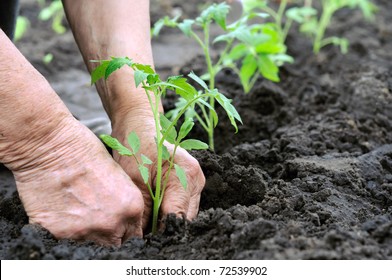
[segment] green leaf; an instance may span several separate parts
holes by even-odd
[[[180,182],[184,189],[188,188],[187,187],[187,179],[185,171],[178,165],[176,164],[174,164],[175,169],[176,173],[177,176]]]
[[[317,10],[311,7],[294,7],[287,10],[286,13],[287,18],[289,18],[298,23],[302,23],[308,18],[317,15]]]
[[[156,83],[160,82],[159,75],[157,74],[149,74],[147,78],[147,83],[150,85],[154,85]]]
[[[173,77],[169,77],[168,82],[176,86],[177,87],[174,87],[175,92],[182,97],[187,100],[191,100],[192,99],[198,94],[195,88],[187,82],[187,79],[180,76],[177,76]]]
[[[373,3],[367,0],[359,0],[359,2],[358,4],[364,16],[367,20],[373,20],[374,18],[374,13],[378,11],[378,7]]]
[[[263,0],[242,0],[241,2],[243,6],[243,9],[245,13],[248,13],[252,11],[257,8],[265,8],[263,7],[267,6],[267,1]]]
[[[224,30],[226,30],[226,19],[227,15],[229,12],[230,8],[225,2],[218,4],[216,7],[216,9],[213,15],[213,18],[220,27]]]
[[[92,85],[98,81],[99,79],[104,78],[106,70],[109,64],[109,61],[101,61],[101,64],[94,69],[91,74],[91,85]]]
[[[349,42],[346,38],[332,37],[328,37],[330,38],[324,38],[326,39],[322,40],[322,44],[325,42],[323,41],[327,41],[336,46],[339,46],[342,53],[345,54],[348,52]]]
[[[170,154],[166,146],[164,144],[162,147],[162,156],[163,160],[170,160],[171,155]]]
[[[266,78],[270,80],[275,82],[279,82],[280,80],[278,75],[279,69],[275,64],[269,57],[268,55],[262,55],[264,54],[260,55],[259,56],[257,62],[258,67],[260,74],[261,74]]]
[[[273,61],[275,65],[280,66],[281,66],[285,63],[294,63],[294,58],[286,54],[282,53],[280,54],[272,54],[269,56],[272,61]]]
[[[213,19],[222,29],[226,30],[226,18],[228,13],[230,9],[230,5],[229,7],[225,2],[218,4],[213,4],[204,10],[203,11],[197,21],[202,23],[204,25]]]
[[[157,37],[159,34],[161,30],[164,26],[164,19],[162,19],[164,18],[160,19],[156,22],[155,23],[151,31],[152,38],[153,37]]]
[[[151,74],[155,74],[155,72],[151,66],[147,64],[134,63],[133,66],[137,69],[144,72],[144,73]]]
[[[133,63],[132,60],[127,57],[114,57],[110,62],[109,60],[109,64],[106,69],[105,74],[105,79],[106,79],[115,71],[119,69],[125,65],[132,66]]]
[[[181,147],[186,150],[201,150],[208,149],[208,145],[205,143],[199,140],[193,139],[187,139],[180,143],[180,147]]]
[[[144,164],[145,164],[149,165],[153,163],[148,157],[142,154],[141,157],[143,165]]]
[[[116,150],[120,155],[129,156],[133,156],[134,154],[127,148],[120,143],[117,139],[112,137],[112,136],[104,134],[102,134],[101,136],[100,134],[100,139],[108,146],[114,150]]]
[[[195,21],[194,20],[186,19],[183,22],[178,24],[178,28],[187,36],[190,37],[191,35],[192,29],[192,25],[193,25]]]
[[[147,184],[149,179],[149,169],[143,165],[139,165],[138,168],[141,175],[145,184]]]
[[[249,54],[242,60],[242,64],[240,70],[240,79],[245,91],[247,94],[250,90],[250,86],[249,82],[250,80],[256,72],[257,68],[257,62],[253,55]]]
[[[175,104],[175,108],[166,113],[166,117],[171,120],[173,120],[177,117],[180,112],[188,103],[185,99],[180,97]]]
[[[261,27],[261,31],[264,36],[268,37],[268,39],[267,39],[262,42],[261,41],[257,44],[255,46],[256,52],[258,53],[273,54],[280,53],[284,52],[286,48],[284,44],[281,43],[281,35],[276,29],[274,25],[265,24]]]
[[[208,87],[206,83],[201,79],[193,72],[192,72],[187,76],[189,77],[199,84],[201,86],[206,90],[208,90]]]
[[[233,39],[234,35],[231,33],[226,33],[228,34],[223,34],[218,36],[214,39],[212,43],[214,44],[218,42],[228,42]]]
[[[316,17],[313,17],[309,19],[302,24],[300,26],[300,32],[303,33],[310,35],[314,35],[317,34],[318,26],[318,21]]]
[[[17,18],[15,30],[14,36],[14,40],[17,41],[21,39],[24,35],[28,29],[30,25],[30,21],[26,17],[22,16],[18,16]]]
[[[127,141],[128,139],[128,144],[129,144],[134,154],[135,154],[139,151],[140,147],[140,142],[139,138],[135,132],[131,132],[128,136]]]
[[[242,125],[242,121],[240,116],[235,108],[231,103],[231,100],[227,98],[222,94],[218,92],[216,98],[216,99],[221,106],[223,107],[226,112],[233,127],[235,128],[236,132],[238,132],[238,128],[236,122],[237,121],[241,123]]]
[[[229,59],[234,60],[234,61],[239,59],[246,55],[248,51],[248,47],[244,44],[240,43],[231,49],[227,56]]]
[[[162,130],[162,134],[166,135],[165,136],[165,141],[166,139],[169,143],[174,144],[176,141],[177,136],[177,132],[174,126],[171,126],[170,130],[169,128],[172,123],[169,119],[168,120],[164,114],[160,114],[160,123]]]
[[[136,70],[134,73],[134,78],[136,87],[138,87],[142,82],[146,80],[149,74],[146,73],[140,70]]]
[[[183,124],[182,124],[180,128],[178,140],[176,141],[180,141],[186,137],[192,129],[194,125],[193,119],[191,118],[187,118]]]

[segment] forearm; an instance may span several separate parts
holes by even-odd
[[[63,0],[66,13],[75,37],[89,71],[91,71],[98,65],[89,61],[94,60],[108,59],[112,56],[127,56],[139,63],[153,65],[150,35],[149,4],[149,0],[118,0],[114,1],[100,0],[81,0],[77,1],[67,0]],[[119,112],[133,110],[137,110],[141,108],[148,108],[148,101],[143,91],[134,87],[132,72],[129,68],[124,68],[113,74],[106,82],[102,81],[98,81],[97,88],[109,117],[114,121]]]
[[[72,117],[72,116],[45,79],[40,74],[24,57],[7,37],[4,32],[0,29],[0,59],[1,63],[0,72],[0,162],[7,164],[11,164],[10,159],[26,156],[30,151],[26,150],[29,142],[37,142],[43,133],[49,133],[61,124],[62,120]]]

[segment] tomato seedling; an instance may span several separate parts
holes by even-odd
[[[225,110],[233,126],[237,130],[237,121],[241,122],[241,118],[229,99],[228,99],[216,89],[212,89],[208,88],[204,81],[193,73],[189,73],[188,77],[192,79],[203,88],[198,92],[192,85],[188,83],[187,79],[181,76],[175,76],[169,77],[166,81],[162,81],[158,74],[148,65],[136,63],[127,57],[114,57],[110,60],[94,61],[101,64],[91,73],[92,79],[92,84],[102,78],[106,79],[115,71],[124,66],[128,66],[132,68],[136,87],[142,86],[149,101],[150,108],[153,114],[156,132],[156,153],[157,157],[154,161],[145,155],[139,153],[141,145],[140,140],[135,132],[131,132],[127,139],[128,143],[128,147],[109,135],[100,135],[101,139],[110,147],[123,156],[133,157],[137,163],[140,174],[149,191],[153,204],[152,232],[156,234],[159,211],[169,179],[170,173],[174,170],[182,186],[186,189],[187,185],[186,173],[179,165],[175,164],[175,155],[178,147],[188,150],[208,149],[208,145],[196,139],[185,139],[194,126],[194,122],[192,118],[186,118],[178,130],[177,125],[180,118],[188,111],[196,110],[197,106],[203,108],[208,107],[213,114],[212,122],[214,127],[217,124],[218,118],[214,109],[205,100],[213,100],[219,103]],[[159,105],[163,96],[166,94],[167,90],[171,90],[183,98],[184,102],[182,107],[172,121],[159,112]],[[155,190],[152,186],[152,179],[149,173],[149,165],[156,164],[155,169],[156,173]],[[162,166],[166,160],[169,167],[164,175]],[[171,144],[171,154],[167,147],[167,143]]]
[[[338,11],[344,8],[349,8],[351,9],[360,8],[362,12],[366,19],[372,19],[376,10],[376,6],[372,2],[368,0],[321,0],[321,5],[322,5],[320,18],[314,15],[306,22],[304,22],[300,28],[301,31],[310,35],[313,40],[313,52],[317,54],[324,46],[331,44],[339,46],[342,53],[347,53],[348,49],[349,41],[345,38],[338,37],[334,36],[329,37],[325,37],[325,32],[329,25],[334,14]]]
[[[194,39],[197,44],[202,48],[207,66],[207,73],[202,75],[202,79],[208,81],[209,90],[215,89],[215,77],[223,68],[231,68],[239,77],[245,93],[248,93],[254,85],[257,79],[261,76],[276,82],[279,81],[279,66],[286,61],[291,61],[291,58],[285,54],[286,48],[282,43],[277,32],[267,24],[248,24],[249,20],[255,17],[264,17],[266,14],[254,13],[244,13],[239,20],[227,26],[227,18],[230,8],[225,2],[218,4],[213,4],[202,11],[200,15],[195,19],[186,19],[180,22],[178,17],[172,19],[166,17],[156,22],[152,31],[152,36],[157,36],[164,26],[180,29],[187,36]],[[213,98],[207,101],[210,107],[202,109],[203,117],[195,115],[197,119],[208,134],[210,148],[214,150],[214,114],[215,102]],[[212,58],[210,50],[211,44],[218,43],[225,45],[216,61]],[[212,39],[210,30],[213,23],[217,24],[222,30],[223,34]],[[176,106],[181,108],[184,100],[179,100]],[[177,107],[174,112],[170,113],[172,117],[179,110]],[[202,29],[202,36],[199,35],[196,29]]]

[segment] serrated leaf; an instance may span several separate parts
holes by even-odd
[[[216,99],[221,106],[223,107],[226,112],[233,127],[235,128],[236,132],[238,132],[238,129],[236,121],[240,122],[242,125],[242,120],[240,116],[235,108],[231,103],[231,100],[224,96],[223,94],[219,93],[218,93],[216,97]]]
[[[206,83],[201,79],[193,72],[192,72],[187,76],[191,78],[206,90],[208,90],[208,87]]]
[[[176,173],[177,176],[180,182],[184,189],[188,188],[187,187],[187,179],[185,171],[178,165],[176,164],[174,164],[175,169]]]
[[[248,13],[257,8],[262,8],[266,6],[267,4],[265,0],[242,0],[241,2],[243,6],[244,12],[247,13]]]
[[[177,21],[179,17],[179,16],[176,17],[172,19],[167,16],[163,17],[165,18],[162,18],[155,23],[151,31],[151,35],[154,37],[158,36],[164,26],[172,27],[176,27],[177,25]]]
[[[193,139],[187,139],[180,143],[180,147],[181,147],[186,150],[201,150],[208,149],[208,145],[205,143],[199,140]]]
[[[240,70],[240,79],[245,91],[246,94],[250,91],[250,87],[249,82],[250,80],[256,72],[258,65],[257,67],[257,62],[253,55],[249,54],[242,60],[242,64]]]
[[[192,29],[192,25],[193,25],[195,21],[194,20],[186,19],[183,22],[178,24],[178,28],[187,36],[190,37],[191,35]]]
[[[142,82],[146,80],[149,75],[149,74],[146,73],[140,70],[136,70],[134,73],[134,79],[136,87],[138,87]]]
[[[172,122],[163,114],[160,114],[160,123],[162,130],[162,132],[165,136],[165,141],[166,139],[169,143],[174,144],[176,141],[177,136],[177,132],[174,126],[173,126],[170,128],[169,128]]]
[[[194,98],[197,94],[197,92],[195,88],[187,82],[187,79],[180,76],[176,76],[175,75],[174,80],[172,76],[168,79],[168,83],[175,85],[174,89],[176,93],[177,94],[183,98],[187,100],[190,100]]]
[[[177,21],[179,17],[180,16],[176,16],[176,17],[172,19],[167,16],[165,16],[165,17],[158,20],[154,25],[151,31],[151,33],[153,37],[158,36],[161,30],[164,26],[171,27],[176,27],[177,25]]]
[[[194,125],[193,119],[189,118],[187,119],[186,119],[184,123],[181,125],[179,133],[178,140],[176,141],[180,141],[186,137],[192,129]]]
[[[144,164],[145,164],[149,165],[153,163],[148,157],[142,154],[141,157],[143,165]]]
[[[151,31],[152,38],[153,37],[157,37],[164,26],[164,19],[162,19],[164,18],[160,19],[156,22],[155,23]]]
[[[147,64],[134,63],[133,66],[137,69],[144,72],[144,73],[151,74],[155,74],[155,72],[151,66]]]
[[[248,51],[248,47],[244,44],[239,44],[237,45],[231,49],[227,56],[229,59],[234,60],[234,61],[239,59],[246,55]]]
[[[223,34],[218,36],[213,40],[213,44],[217,43],[218,42],[228,42],[233,39],[234,35],[231,33],[226,33],[228,34]]]
[[[278,75],[279,69],[275,64],[269,57],[268,55],[259,55],[257,61],[259,72],[266,78],[270,80],[275,82],[279,82],[280,80]]]
[[[225,2],[218,4],[216,7],[216,9],[213,15],[213,18],[220,27],[224,30],[226,30],[226,19],[227,15],[229,12],[230,8]]]
[[[135,155],[129,149],[124,146],[115,138],[109,135],[103,134],[101,136],[100,134],[100,139],[109,147],[116,151],[121,155],[128,156],[130,156]]]
[[[145,184],[147,184],[149,179],[149,169],[143,165],[139,165],[138,168],[141,175]]]
[[[166,146],[164,144],[162,147],[162,156],[163,160],[170,160],[171,155],[170,154]]]
[[[229,7],[225,2],[218,4],[213,4],[208,7],[205,9],[203,11],[198,19],[199,23],[201,20],[202,24],[206,24],[208,22],[212,19],[223,29],[225,30],[226,28],[226,18],[228,13],[230,9],[230,5]]]
[[[115,57],[110,60],[105,72],[105,79],[106,79],[115,71],[119,69],[125,65],[131,66],[133,64],[132,60],[127,57]]]
[[[294,63],[294,58],[286,54],[282,53],[280,54],[274,54],[270,55],[271,60],[278,66],[280,66],[284,64],[285,63]]]
[[[288,9],[286,12],[286,16],[291,19],[297,22],[298,23],[302,23],[309,17],[317,15],[317,10],[311,7],[295,7]]]
[[[102,61],[100,65],[95,68],[91,73],[91,85],[95,84],[99,79],[104,78],[106,70],[109,64],[109,61]]]
[[[129,144],[134,154],[135,154],[139,151],[140,147],[140,142],[139,138],[135,132],[131,132],[128,136],[127,141],[128,139],[128,144]]]
[[[149,85],[153,85],[158,82],[160,81],[159,76],[158,74],[149,74],[147,77],[147,82]]]
[[[313,35],[317,34],[318,26],[318,20],[315,18],[317,17],[313,17],[309,19],[302,24],[300,26],[300,32],[311,35]]]

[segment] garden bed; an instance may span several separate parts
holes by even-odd
[[[229,123],[221,122],[216,130],[217,154],[205,151],[193,153],[200,163],[207,179],[198,218],[190,224],[170,216],[164,233],[154,236],[147,235],[144,239],[132,238],[120,248],[107,248],[88,243],[78,243],[68,240],[57,241],[45,230],[28,224],[28,219],[19,200],[11,172],[0,166],[0,259],[15,259],[392,259],[392,13],[392,1],[378,0],[377,4],[380,8],[374,23],[365,22],[358,12],[341,11],[332,27],[335,33],[348,38],[351,42],[349,54],[343,56],[336,47],[327,47],[318,55],[313,55],[310,42],[296,33],[289,35],[287,45],[296,62],[282,67],[280,84],[260,79],[249,94],[244,95],[239,81],[231,71],[225,71],[217,77],[217,86],[232,99],[244,122],[235,136]],[[74,75],[83,71],[83,63],[69,32],[63,36],[56,36],[41,23],[41,30],[32,29],[19,45],[26,56],[50,81],[58,83],[58,73]],[[200,74],[205,71],[202,59],[198,56],[188,63],[180,57],[176,64],[170,64],[157,57],[157,71],[168,74],[175,70],[187,74],[191,69]],[[161,38],[153,43],[156,57],[164,54],[164,48],[178,47],[179,42],[187,44],[180,33],[176,38],[172,32],[165,32]],[[38,55],[50,50],[56,57],[52,64],[46,66]],[[37,7],[27,3],[21,11],[33,18]],[[165,35],[179,40],[166,44]],[[189,52],[198,53],[191,48],[184,57],[189,57]],[[63,87],[73,86],[64,81]],[[167,101],[166,108],[173,104]],[[205,136],[200,129],[200,138]]]

